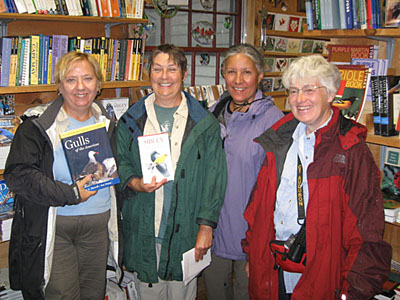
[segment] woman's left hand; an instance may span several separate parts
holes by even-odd
[[[196,262],[203,259],[203,257],[207,252],[210,247],[211,247],[213,239],[213,230],[211,226],[205,225],[200,225],[200,227],[197,235],[195,247],[195,260]]]

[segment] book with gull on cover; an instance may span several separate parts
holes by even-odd
[[[138,137],[138,141],[140,156],[143,178],[143,183],[151,183],[153,176],[156,176],[156,183],[166,178],[169,180],[174,180],[174,173],[172,165],[170,146],[168,134],[167,132],[163,133],[141,136]]]
[[[84,188],[90,191],[101,189],[120,182],[117,170],[116,162],[113,156],[105,125],[104,123],[98,123],[93,125],[87,126],[60,134],[61,141],[71,175],[72,180],[76,182],[82,179],[87,175],[92,175],[92,180]]]

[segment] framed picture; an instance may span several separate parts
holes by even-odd
[[[298,12],[302,12],[305,13],[306,11],[305,0],[297,0],[297,10]]]

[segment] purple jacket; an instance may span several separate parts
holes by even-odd
[[[226,124],[226,107],[229,103],[231,98],[229,94],[225,93],[218,99],[217,103],[210,108],[219,121],[221,128],[221,138],[223,139],[228,169],[228,180],[224,203],[220,213],[217,227],[214,232],[214,238],[212,250],[216,255],[222,258],[234,260],[245,260],[246,256],[243,251],[241,245],[241,240],[245,237],[245,233],[248,227],[243,215],[248,202],[249,196],[256,181],[257,175],[265,156],[265,153],[260,145],[252,140],[257,137],[283,116],[283,114],[274,104],[271,97],[267,97],[263,96],[262,91],[258,90],[256,94],[254,103],[250,105],[249,111],[245,113],[235,112],[232,114],[228,124]]]

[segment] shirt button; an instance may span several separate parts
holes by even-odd
[[[308,156],[306,156],[305,157],[308,161]]]
[[[279,222],[282,224],[280,225],[283,225],[283,221]]]
[[[177,146],[178,146],[178,143],[176,141],[174,145]]]

